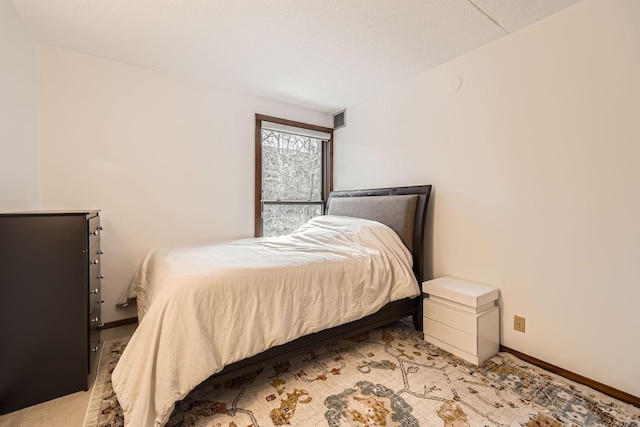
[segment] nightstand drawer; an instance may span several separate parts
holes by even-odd
[[[424,317],[431,319],[454,328],[471,335],[477,335],[477,315],[472,313],[459,311],[451,308],[451,307],[433,302],[428,299],[424,299]]]
[[[428,318],[424,318],[424,334],[445,342],[472,355],[478,355],[477,344],[477,337],[466,333],[452,327]]]

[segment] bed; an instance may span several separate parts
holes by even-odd
[[[426,279],[424,246],[425,224],[431,185],[331,192],[325,216],[314,218],[291,235],[278,238],[245,239],[221,245],[149,251],[128,290],[128,297],[137,297],[140,323],[112,375],[114,389],[125,414],[125,426],[160,426],[166,423],[175,403],[203,382],[222,382],[274,364],[281,359],[411,316],[417,329],[422,330],[421,282]]]

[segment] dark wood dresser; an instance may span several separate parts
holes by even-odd
[[[101,262],[100,237],[101,231],[99,211],[36,211],[20,213],[0,213],[0,415],[74,392],[88,389],[88,375],[99,350],[101,321]]]

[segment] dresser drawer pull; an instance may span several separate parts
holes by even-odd
[[[97,279],[104,279],[104,275],[100,274],[101,275],[97,276]]]
[[[93,260],[92,259],[91,264],[97,265],[98,263],[99,265],[99,260],[97,259]]]
[[[89,292],[92,294],[98,294],[99,290],[99,288],[97,288],[92,290]]]
[[[100,329],[102,329],[104,327],[104,323],[99,323],[97,327]]]
[[[98,318],[100,317],[96,317],[96,318],[90,320],[90,323],[98,323],[100,319]]]
[[[91,350],[91,352],[97,352],[99,348],[99,346],[95,346],[97,347],[92,347]]]
[[[99,234],[99,230],[97,229],[92,232],[90,234],[97,236]]]
[[[101,250],[100,249],[97,253],[101,255],[102,255],[105,253]]]
[[[104,299],[101,299],[97,301],[98,303],[103,304],[105,302]]]
[[[102,226],[98,226],[97,229],[99,230],[103,230],[103,227]]]

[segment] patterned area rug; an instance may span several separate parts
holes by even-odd
[[[616,400],[591,389],[547,372],[505,353],[500,353],[479,367],[475,367],[424,341],[407,319],[368,333],[324,347],[222,385],[199,387],[177,404],[168,426],[246,427],[283,426],[457,426],[640,426],[640,409]],[[122,412],[111,386],[110,375],[127,343],[127,339],[105,343],[91,402],[84,426],[118,427],[124,425]]]

